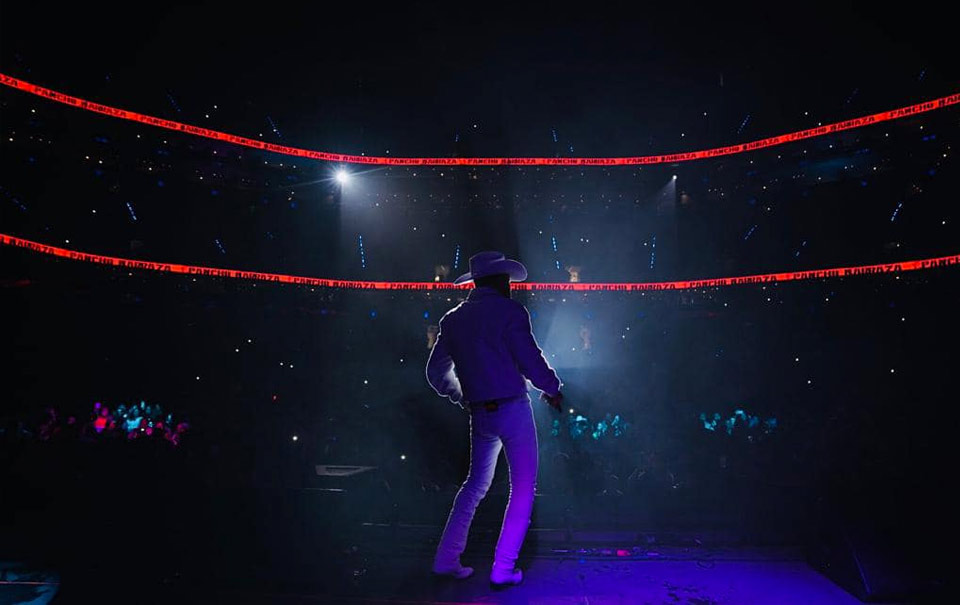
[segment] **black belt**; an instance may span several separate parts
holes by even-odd
[[[514,397],[503,398],[470,402],[471,410],[475,407],[479,409],[481,407],[486,411],[492,412],[497,410],[500,406],[502,402],[507,402],[513,400]]]

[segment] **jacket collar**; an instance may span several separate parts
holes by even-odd
[[[496,289],[489,287],[474,287],[467,296],[467,300],[473,301],[490,298],[499,297],[503,297]]]

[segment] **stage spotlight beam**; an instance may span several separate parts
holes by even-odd
[[[350,174],[346,170],[342,169],[338,169],[335,174],[335,179],[338,184],[342,186],[348,184],[351,178]]]

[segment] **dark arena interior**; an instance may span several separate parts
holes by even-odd
[[[956,530],[957,344],[960,338],[960,215],[950,179],[958,176],[960,77],[949,17],[925,6],[662,6],[314,5],[168,4],[147,8],[7,2],[0,9],[0,282],[4,381],[0,422],[0,604],[91,603],[670,603],[698,605],[958,602],[951,561]],[[439,396],[427,369],[438,342],[458,343],[451,308],[467,308],[475,283],[452,283],[470,270],[480,280],[482,251],[497,251],[524,264],[529,276],[511,284],[509,309],[526,308],[536,343],[562,383],[559,398],[541,384],[483,399],[463,349],[450,353],[464,398]],[[521,498],[521,456],[501,455],[454,573],[437,571],[445,523],[471,468],[471,430],[522,405],[532,404],[538,460],[532,515],[516,564],[523,581],[499,582],[493,560],[508,501]],[[478,343],[496,330],[471,319]]]

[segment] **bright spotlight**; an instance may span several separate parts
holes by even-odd
[[[677,179],[677,175],[673,175],[673,180],[676,180]]]
[[[339,169],[335,174],[335,179],[338,184],[342,185],[346,185],[350,179],[350,175],[347,171],[343,169]]]

